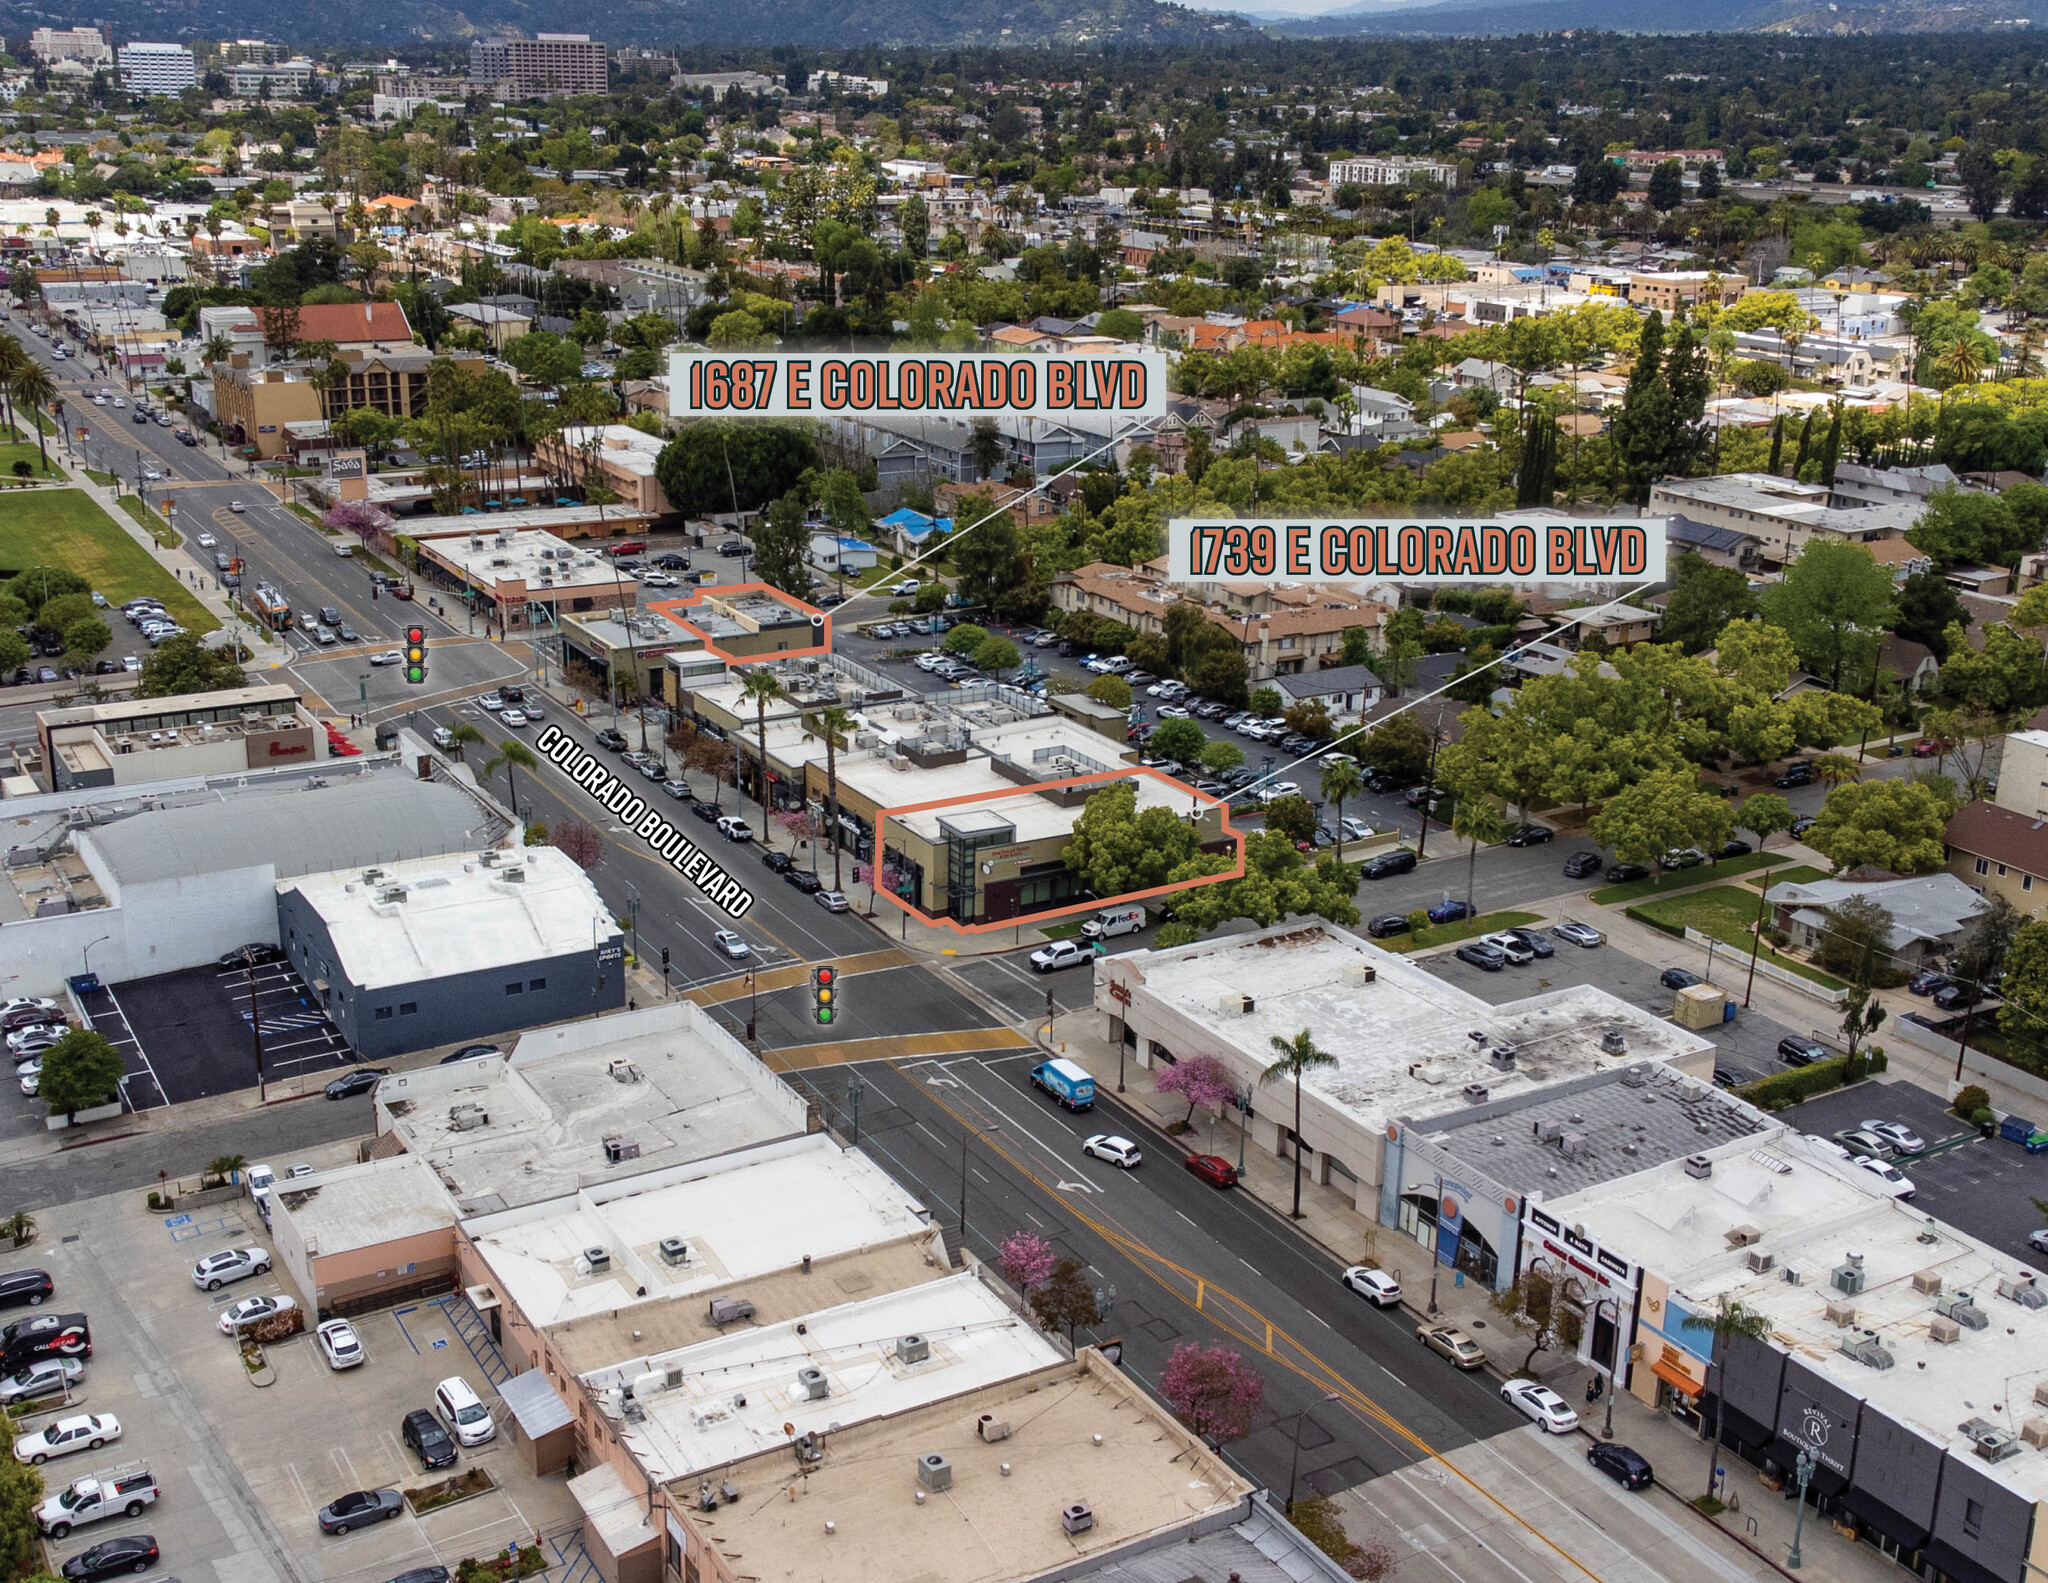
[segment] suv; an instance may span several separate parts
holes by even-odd
[[[418,1455],[424,1468],[430,1470],[450,1466],[457,1460],[457,1453],[454,1441],[431,1412],[417,1408],[405,1414],[401,1426],[401,1441]]]
[[[1778,1042],[1777,1053],[1789,1066],[1800,1067],[1828,1058],[1828,1050],[1814,1040],[1798,1036],[1786,1036]]]
[[[1403,848],[1398,850],[1377,855],[1364,864],[1361,870],[1361,878],[1368,880],[1374,880],[1413,871],[1418,863],[1415,851]]]
[[[54,1292],[54,1283],[50,1273],[39,1269],[25,1269],[0,1274],[0,1306],[14,1306],[19,1305],[38,1306]]]
[[[1783,789],[1808,785],[1813,782],[1815,772],[1812,760],[1799,760],[1788,765],[1785,770],[1775,777],[1773,783],[1775,787]]]
[[[0,1372],[12,1373],[35,1361],[54,1356],[90,1358],[92,1349],[89,1321],[84,1313],[68,1314],[42,1314],[17,1320],[0,1330]]]

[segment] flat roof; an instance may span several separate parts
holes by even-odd
[[[867,1158],[819,1133],[672,1168],[667,1172],[581,1190],[572,1197],[477,1218],[464,1228],[501,1287],[535,1326],[706,1292],[813,1259],[909,1238],[926,1239],[928,1221],[907,1193]],[[686,1263],[671,1264],[660,1251],[665,1238],[684,1243]],[[585,1254],[596,1247],[607,1251],[608,1267],[593,1271]]]
[[[503,525],[500,518],[480,516],[469,535],[456,534],[424,538],[422,548],[460,571],[474,583],[492,585],[522,579],[534,593],[596,587],[629,591],[638,586],[618,573],[609,561],[586,548],[575,546],[547,531]]]
[[[908,1583],[1005,1583],[1009,1580],[1070,1575],[1093,1559],[1116,1553],[1120,1566],[1087,1575],[1154,1583],[1224,1578],[1222,1570],[1194,1570],[1186,1540],[1208,1529],[1225,1529],[1253,1516],[1252,1487],[1091,1348],[1032,1372],[873,1420],[844,1419],[791,1500],[787,1441],[777,1434],[766,1461],[729,1470],[740,1499],[709,1512],[697,1510],[695,1480],[675,1492],[675,1502],[723,1554],[744,1555],[747,1575],[763,1578],[889,1578]],[[920,1502],[919,1459],[942,1456],[951,1472],[949,1488]],[[1290,1544],[1285,1569],[1245,1571],[1247,1583],[1322,1575]],[[1070,1536],[1059,1518],[1077,1500],[1089,1504],[1094,1526]],[[1008,1424],[1009,1438],[987,1443],[976,1431],[983,1416]]]
[[[289,1215],[314,1258],[378,1245],[452,1226],[455,1217],[454,1202],[428,1162],[416,1155],[399,1155],[343,1166],[277,1186],[278,1210]]]
[[[1978,1472],[2036,1501],[2048,1498],[2048,1455],[2032,1446],[1996,1464],[1976,1457],[1962,1422],[1979,1418],[2016,1433],[2029,1420],[2048,1416],[2034,1400],[2034,1386],[2048,1378],[2048,1307],[2030,1308],[1998,1294],[1999,1281],[2025,1272],[2047,1287],[2033,1267],[1887,1196],[1873,1176],[1799,1134],[1788,1134],[1765,1151],[1716,1159],[1710,1177],[1695,1180],[1676,1162],[1560,1201],[1549,1208],[1583,1227],[1598,1242],[1664,1276],[1687,1305],[1710,1313],[1723,1296],[1768,1315],[1775,1344],[1850,1396],[1864,1400],[1963,1458]],[[1937,1296],[1968,1292],[1990,1323],[1945,1345],[1928,1335]],[[1839,1350],[1853,1330],[1873,1331],[1895,1360],[1889,1369],[1868,1365]],[[1854,1254],[1863,1260],[1864,1290],[1845,1296],[1829,1277]],[[1840,1326],[1827,1316],[1830,1301],[1853,1306],[1853,1327]],[[1773,1254],[1774,1267],[1762,1273],[1749,1269],[1751,1252]],[[1756,1241],[1732,1247],[1728,1232],[1752,1227]],[[1940,1294],[1916,1289],[1914,1276],[1923,1275],[1940,1280]],[[1788,1284],[1786,1269],[1800,1272],[1800,1284]]]
[[[277,683],[167,697],[130,695],[100,703],[35,711],[38,724],[50,729],[79,725],[107,726],[133,720],[188,715],[195,711],[272,712],[267,705],[285,704],[287,715],[301,703],[301,690],[295,685]]]
[[[1123,976],[1140,993],[1197,1024],[1219,1045],[1237,1048],[1262,1067],[1270,1061],[1270,1042],[1308,1028],[1337,1065],[1308,1072],[1303,1086],[1377,1130],[1395,1119],[1425,1118],[1465,1108],[1464,1085],[1483,1082],[1496,1102],[1614,1067],[1618,1057],[1601,1049],[1608,1030],[1621,1031],[1627,1061],[1667,1061],[1714,1052],[1713,1043],[1594,986],[1566,987],[1495,1006],[1439,977],[1423,965],[1328,923],[1289,924],[1170,949],[1129,952],[1098,968],[1096,977]],[[1486,1054],[1499,1045],[1516,1050],[1515,1070],[1498,1071]],[[1250,1013],[1221,1011],[1225,997],[1253,1003]],[[1346,983],[1346,973],[1372,967],[1373,983]]]
[[[589,952],[618,935],[618,922],[579,864],[553,847],[534,847],[512,851],[438,856],[364,869],[352,867],[280,881],[279,893],[296,892],[324,922],[341,968],[350,981],[368,990]]]
[[[597,426],[575,425],[564,428],[555,442],[573,452],[595,446],[598,457],[604,464],[639,477],[653,477],[657,460],[668,442],[666,436],[649,434],[623,423]]]
[[[896,815],[889,822],[936,844],[948,839],[946,826],[964,833],[1009,827],[1009,840],[1020,843],[1070,836],[1084,809],[1081,803],[1064,805],[1034,791],[1018,787],[992,772],[985,760],[970,760],[967,767],[979,767],[985,786],[1002,788],[1001,796],[991,788],[987,801],[978,805],[949,807]],[[1175,792],[1152,773],[1132,773],[1120,782],[1104,781],[1095,786],[1072,789],[1086,795],[1119,783],[1135,787],[1137,810],[1159,807],[1181,816],[1198,809],[1205,813],[1218,805],[1215,799]],[[917,785],[900,793],[905,799],[926,800],[923,773],[910,777]],[[1096,772],[1094,768],[1082,766],[1063,772],[1075,777]]]
[[[539,1029],[522,1035],[510,1055],[394,1073],[375,1092],[379,1131],[396,1133],[409,1151],[429,1159],[455,1196],[462,1214],[476,1215],[557,1198],[588,1187],[801,1134],[808,1124],[805,1102],[693,1002],[682,1001]],[[628,1136],[639,1147],[638,1157],[608,1160],[604,1140]]]
[[[658,1482],[693,1476],[791,1443],[782,1426],[818,1433],[904,1412],[1061,1362],[1060,1349],[972,1269],[900,1291],[830,1307],[804,1317],[801,1335],[793,1322],[744,1327],[689,1347],[588,1372],[579,1377],[603,1411],[613,1434]],[[650,1373],[680,1377],[677,1386],[635,1391],[642,1418],[634,1422],[621,1416],[620,1388]],[[907,1335],[929,1343],[929,1357],[909,1364],[898,1357],[896,1342]],[[799,1370],[817,1369],[827,1393],[813,1398],[798,1380]]]

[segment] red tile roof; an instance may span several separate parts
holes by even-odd
[[[412,332],[401,305],[395,302],[371,302],[359,304],[333,304],[306,306],[300,309],[299,336],[300,341],[330,340],[342,345],[373,342],[411,342]]]

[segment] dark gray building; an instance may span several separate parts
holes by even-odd
[[[606,905],[577,864],[552,848],[493,851],[304,876],[278,885],[279,937],[292,962],[349,1044],[364,1058],[379,1059],[611,1010],[624,1003],[623,939]]]

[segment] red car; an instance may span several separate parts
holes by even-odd
[[[603,552],[615,558],[624,555],[643,553],[648,547],[646,541],[627,539],[607,545]]]
[[[1924,739],[1916,743],[1912,751],[1914,756],[1924,758],[1936,757],[1953,750],[1953,744],[1944,741]]]
[[[1239,1173],[1236,1167],[1221,1156],[1198,1154],[1189,1156],[1185,1160],[1186,1168],[1210,1185],[1220,1188],[1230,1188],[1239,1182]]]

